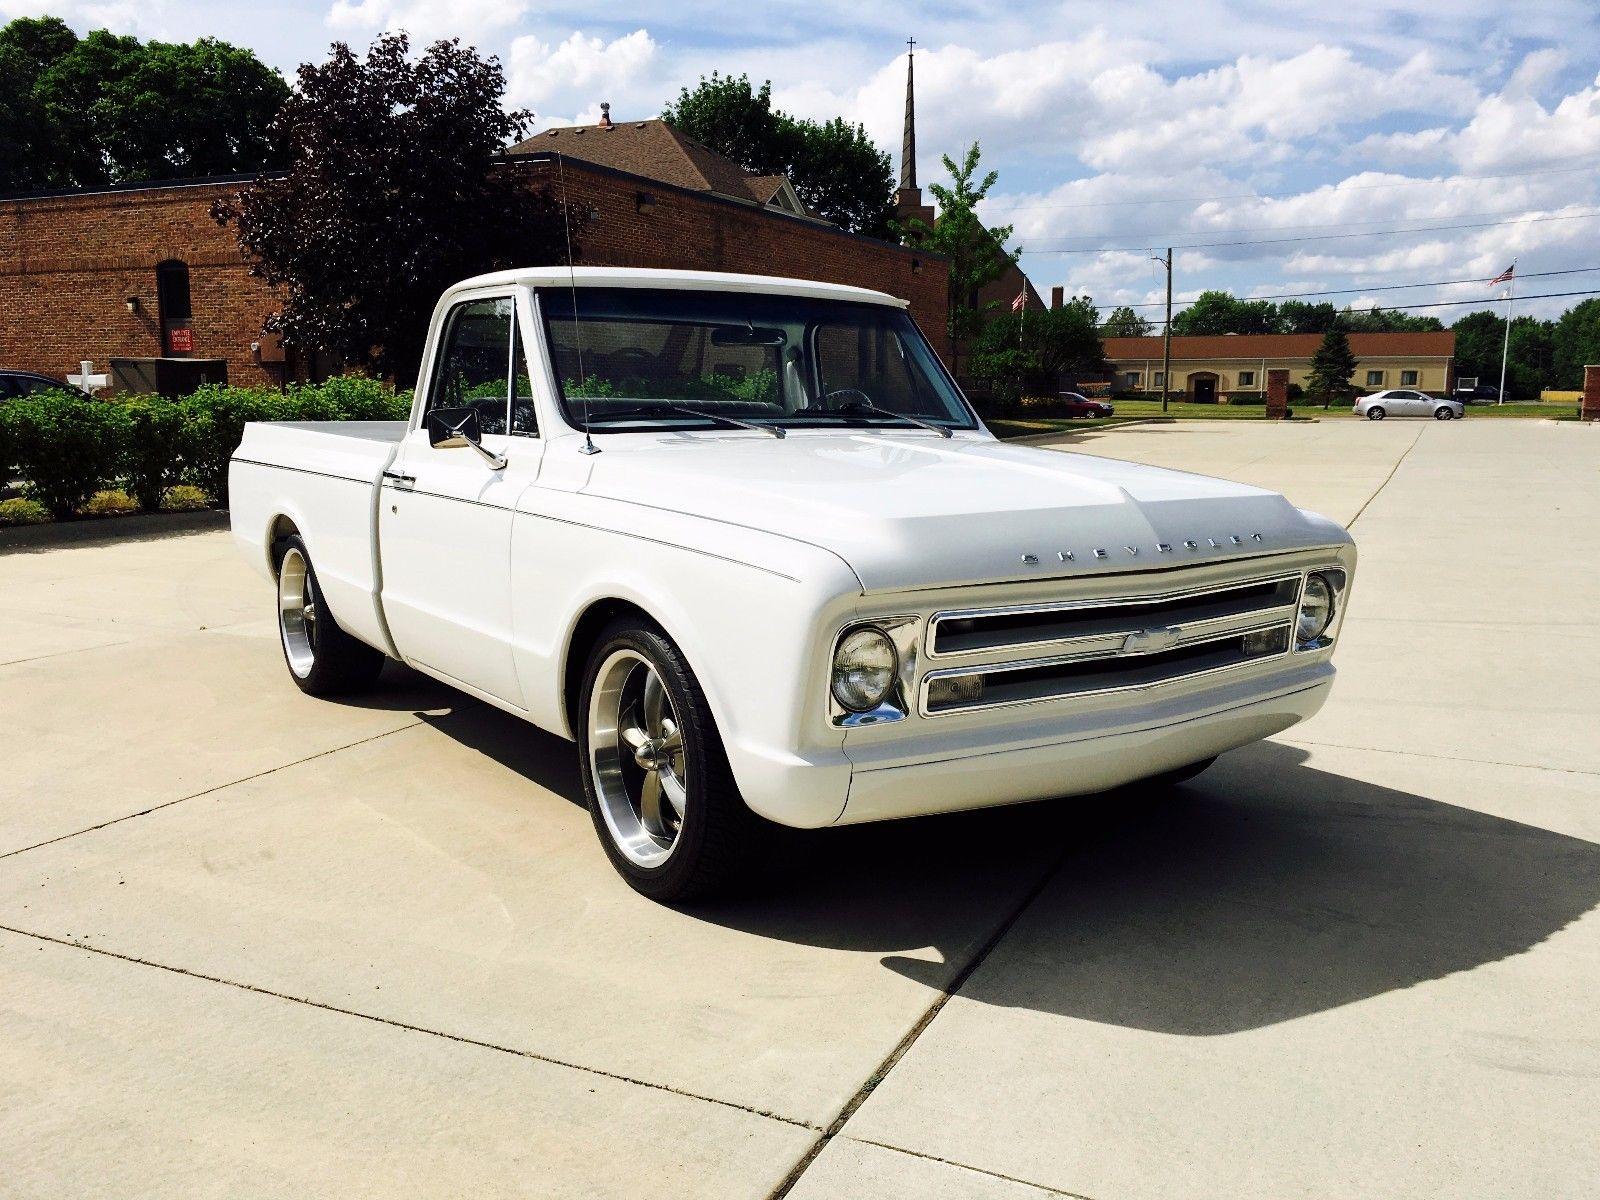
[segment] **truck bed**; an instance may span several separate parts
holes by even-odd
[[[229,504],[232,529],[248,560],[270,578],[274,574],[273,542],[285,533],[298,531],[312,548],[318,583],[341,628],[392,655],[378,600],[380,577],[376,543],[376,507],[382,473],[394,461],[407,429],[407,422],[268,422],[247,424],[230,466]]]

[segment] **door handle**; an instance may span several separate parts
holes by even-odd
[[[382,478],[399,490],[412,490],[415,485],[415,476],[398,471],[384,470],[382,474]]]

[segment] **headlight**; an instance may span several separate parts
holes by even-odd
[[[1303,646],[1315,642],[1322,637],[1332,622],[1335,611],[1335,588],[1324,574],[1313,573],[1307,577],[1296,622],[1296,639]]]
[[[831,686],[833,696],[841,706],[852,712],[866,712],[878,707],[887,697],[895,682],[899,667],[897,651],[888,634],[874,625],[855,629],[841,639],[834,655]]]

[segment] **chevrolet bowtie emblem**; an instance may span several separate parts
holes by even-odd
[[[1168,649],[1177,644],[1181,631],[1176,627],[1156,627],[1137,631],[1126,636],[1122,649],[1123,654],[1146,654],[1159,652]]]

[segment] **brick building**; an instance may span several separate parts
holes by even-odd
[[[244,178],[168,182],[93,191],[0,198],[0,366],[63,377],[88,358],[102,371],[110,357],[188,356],[225,359],[231,383],[269,386],[309,371],[261,330],[277,304],[271,291],[250,275],[232,232],[214,223],[211,202],[249,183]],[[754,176],[655,121],[612,126],[608,116],[602,125],[538,136],[516,147],[503,166],[565,195],[585,215],[575,233],[580,264],[715,270],[807,278],[874,288],[909,300],[913,316],[941,352],[945,351],[947,266],[939,256],[848,233],[807,214],[786,179]]]

